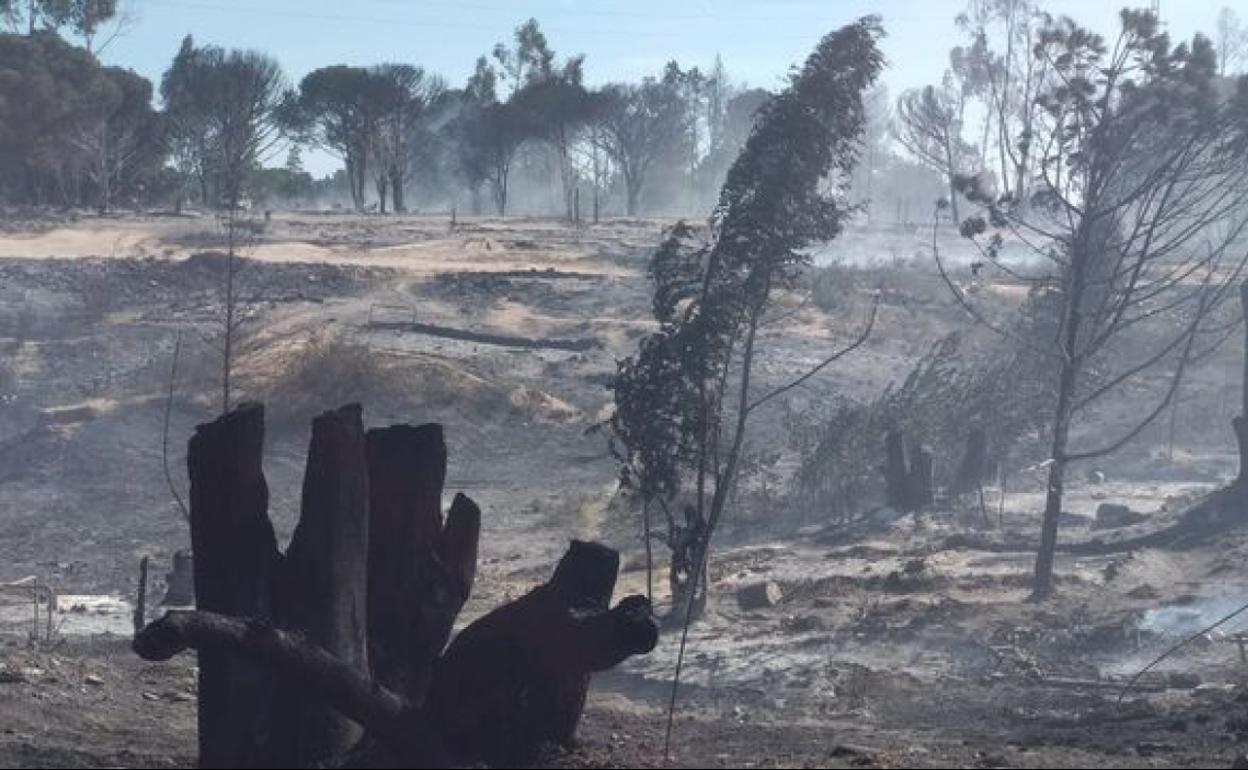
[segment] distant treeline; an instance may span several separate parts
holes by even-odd
[[[705,70],[673,62],[639,82],[586,86],[584,56],[557,57],[535,19],[518,26],[512,40],[479,57],[472,75],[458,88],[417,66],[385,62],[372,67],[325,66],[292,84],[272,58],[259,52],[198,45],[187,36],[157,86],[129,69],[102,66],[91,48],[101,25],[115,14],[115,4],[59,2],[2,3],[0,14],[14,32],[0,35],[0,194],[5,204],[91,208],[259,205],[309,207],[339,206],[384,212],[457,207],[462,213],[539,213],[574,217],[706,213],[729,167],[751,131],[757,110],[772,94],[731,82],[719,57]],[[920,219],[943,185],[940,175],[894,153],[886,93],[873,93],[864,153],[869,162],[854,178],[853,194],[889,219]],[[343,160],[341,170],[318,180],[303,169],[300,148],[325,150]],[[79,16],[66,15],[62,6],[79,8]],[[90,24],[75,21],[90,10]],[[82,40],[75,46],[62,33]]]

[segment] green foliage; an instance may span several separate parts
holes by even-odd
[[[171,147],[181,169],[199,179],[204,205],[233,207],[241,199],[250,170],[265,160],[267,154],[283,136],[289,107],[284,100],[284,78],[275,60],[255,51],[227,50],[214,46],[195,47],[192,37],[186,36],[173,62],[162,78],[161,89],[170,133]]]
[[[117,12],[117,0],[0,0],[0,16],[15,32],[24,26],[31,33],[38,31],[56,31],[64,27],[68,27],[87,42],[87,48],[91,49],[91,42],[102,24],[115,17]]]
[[[728,404],[728,382],[733,372],[743,373],[739,403],[746,404],[756,327],[775,290],[793,285],[810,258],[806,246],[836,238],[853,209],[844,202],[844,184],[855,162],[864,121],[862,95],[883,67],[876,41],[882,33],[877,19],[871,16],[825,37],[803,67],[791,76],[789,87],[762,106],[754,129],[728,176],[704,238],[684,222],[672,228],[651,260],[650,275],[655,287],[653,311],[660,328],[642,339],[637,353],[621,362],[613,384],[617,408],[611,422],[615,450],[624,462],[623,482],[638,489],[644,497],[672,497],[691,474],[697,477],[699,513],[707,476],[716,493],[710,516],[711,530],[732,484],[747,411]],[[731,430],[730,447],[722,447],[726,429]],[[828,178],[833,180],[833,195],[826,194]]]
[[[5,198],[13,202],[78,206],[94,204],[106,210],[115,199],[135,202],[147,197],[147,188],[158,173],[163,159],[162,123],[151,107],[151,83],[127,69],[100,66],[91,53],[70,45],[50,31],[32,35],[0,35],[0,164],[5,170],[0,186]]]

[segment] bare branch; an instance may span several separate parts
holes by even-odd
[[[772,399],[799,386],[816,375],[826,367],[855,350],[866,342],[872,332],[877,315],[880,302],[880,295],[877,291],[873,297],[867,320],[859,336],[849,344],[826,358],[802,375],[787,384],[777,388],[748,404],[745,408],[747,414]]]

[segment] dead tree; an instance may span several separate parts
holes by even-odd
[[[198,611],[170,612],[135,636],[134,651],[148,660],[164,660],[190,647],[199,651],[199,762],[204,767],[379,766],[444,767],[448,762],[513,761],[532,754],[543,742],[570,740],[581,714],[590,674],[654,648],[658,631],[644,597],[631,597],[609,610],[619,555],[604,546],[575,542],[549,582],[467,627],[442,655],[452,628],[474,580],[481,511],[466,496],[457,495],[444,522],[440,501],[448,457],[440,425],[400,426],[364,431],[358,404],[325,413],[313,421],[300,520],[286,553],[279,552],[267,512],[268,488],[262,471],[263,407],[249,403],[197,429],[189,450],[191,526]]]
[[[1053,406],[1047,417],[1048,481],[1031,595],[1038,601],[1053,594],[1054,566],[1067,472],[1072,465],[1111,455],[1137,439],[1170,407],[1190,365],[1213,352],[1231,328],[1220,313],[1248,268],[1243,238],[1248,232],[1248,103],[1239,95],[1227,98],[1216,82],[1208,39],[1198,36],[1189,44],[1173,44],[1154,12],[1123,11],[1120,33],[1109,42],[1068,20],[1046,21],[1033,54],[1049,66],[1055,77],[1033,100],[1053,125],[1043,147],[1036,146],[1032,197],[1026,201],[998,194],[980,177],[959,180],[959,188],[982,210],[961,223],[961,233],[982,247],[985,267],[1029,284],[1033,295],[1045,299],[1052,334],[1022,338],[996,320],[982,297],[973,297],[951,278],[932,239],[938,270],[957,302],[979,323],[1027,349],[1052,375]],[[1132,398],[1133,418],[1121,431],[1081,436],[1071,429],[1096,415],[1105,404]],[[1027,247],[1041,266],[1023,274],[998,259],[1007,240]],[[1137,405],[1139,388],[1152,379],[1154,396]]]

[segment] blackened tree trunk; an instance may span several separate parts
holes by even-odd
[[[391,183],[392,209],[395,214],[405,214],[407,210],[406,206],[403,174],[397,167],[393,167],[390,173]]]
[[[1089,245],[1086,229],[1080,229],[1079,238],[1072,250],[1072,267],[1062,320],[1064,335],[1061,341],[1061,359],[1056,402],[1053,423],[1053,433],[1045,508],[1043,516],[1040,546],[1038,550],[1034,574],[1032,600],[1044,600],[1052,594],[1054,581],[1053,574],[1058,532],[1062,509],[1065,474],[1068,463],[1068,443],[1070,427],[1075,406],[1075,395],[1079,371],[1083,363],[1078,356],[1089,255]]]
[[[934,497],[933,488],[934,484],[933,457],[930,449],[925,446],[917,446],[911,454],[911,462],[908,477],[908,484],[909,504],[912,510],[917,510],[929,507],[934,503]]]
[[[364,454],[365,439],[360,405],[355,404],[322,415],[313,421],[302,493],[302,514],[284,559],[275,592],[274,616],[281,627],[300,632],[305,639],[331,654],[362,675],[368,673],[368,643],[366,625],[369,505],[369,477]],[[301,767],[346,752],[360,737],[359,727],[320,699],[311,698],[301,683],[288,683],[282,689],[275,720],[275,758]]]
[[[387,214],[387,197],[388,179],[383,171],[375,180],[375,187],[378,198],[378,210],[380,214]]]
[[[964,452],[954,477],[950,492],[955,495],[963,495],[979,489],[986,475],[987,465],[987,443],[985,431],[982,426],[974,425],[969,432]]]
[[[416,704],[425,701],[431,666],[447,643],[456,617],[470,593],[474,579],[481,512],[473,502],[460,494],[455,499],[444,527],[441,504],[448,455],[441,425],[430,424],[417,427],[402,425],[368,431],[366,447],[370,480],[370,539],[368,559],[368,635],[373,678],[381,684],[404,694]]]
[[[1248,280],[1240,285],[1240,298],[1243,311],[1245,327],[1245,352],[1240,415],[1233,419],[1232,425],[1237,441],[1239,460],[1239,471],[1235,485],[1243,496],[1248,496]]]
[[[930,506],[934,500],[933,489],[933,458],[928,447],[918,446],[909,452],[904,434],[899,429],[887,432],[885,439],[885,464],[883,468],[885,479],[885,497],[887,505],[899,511],[910,512]]]
[[[887,505],[899,511],[909,510],[909,475],[904,436],[898,429],[887,432],[885,439],[885,465],[883,469],[885,480],[885,500]]]
[[[201,610],[242,617],[272,617],[270,589],[280,560],[273,529],[267,515],[268,489],[261,467],[264,427],[262,406],[246,404],[214,421],[200,426],[190,442],[188,454],[192,540],[197,606]],[[216,768],[265,765],[269,740],[267,728],[273,702],[274,676],[254,662],[220,649],[202,650],[199,661],[199,754],[201,767]]]

